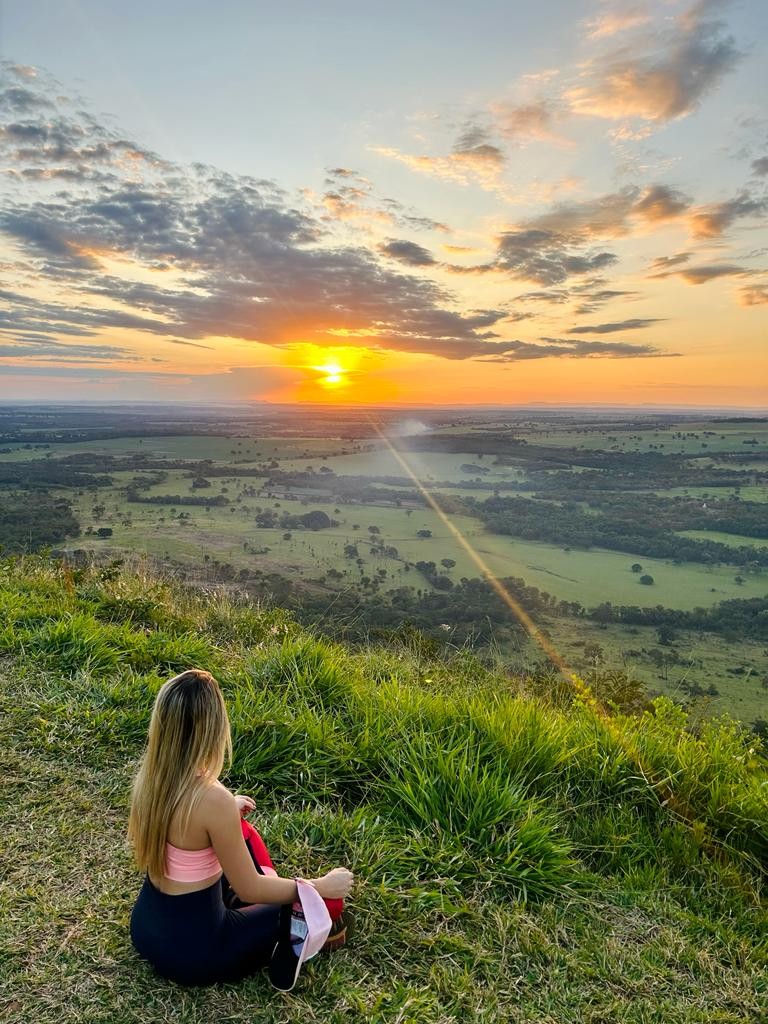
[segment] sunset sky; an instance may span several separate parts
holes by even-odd
[[[30,0],[2,6],[0,261],[3,269],[0,353],[0,400],[46,399],[454,404],[609,403],[768,407],[768,13],[766,0],[613,3],[596,0],[433,0],[259,2]]]

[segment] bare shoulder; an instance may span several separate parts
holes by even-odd
[[[216,817],[236,809],[236,802],[233,794],[220,782],[216,781],[206,787],[199,803],[200,812],[204,818],[211,815]]]

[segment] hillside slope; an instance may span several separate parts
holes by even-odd
[[[692,735],[681,711],[662,699],[643,715],[614,714],[608,722],[565,686],[543,696],[530,682],[491,675],[468,653],[432,661],[417,643],[353,651],[318,639],[281,611],[238,605],[216,594],[196,595],[137,570],[116,566],[69,569],[39,557],[0,561],[0,632],[3,786],[0,827],[5,849],[0,980],[0,1020],[155,1022],[249,1021],[418,1022],[482,1021],[665,1024],[761,1021],[767,1004],[768,932],[760,864],[768,863],[768,773],[754,737],[725,720]],[[345,950],[310,964],[294,996],[277,995],[262,976],[237,986],[187,992],[160,980],[133,954],[126,927],[140,881],[124,841],[128,791],[157,687],[170,675],[193,664],[213,670],[225,691],[233,726],[235,757],[227,781],[257,799],[256,822],[285,874],[314,874],[341,862],[353,867],[358,879],[352,902],[354,936]]]

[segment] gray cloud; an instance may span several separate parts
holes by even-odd
[[[213,346],[198,343],[180,339],[170,338],[166,338],[165,341],[172,344],[191,347],[208,350],[213,350]]]
[[[683,214],[690,206],[691,200],[677,189],[662,185],[655,185],[650,187],[636,204],[633,210],[648,221],[655,223],[676,218]]]
[[[69,342],[63,343],[35,334],[18,334],[2,329],[0,333],[0,357],[9,358],[58,360],[74,362],[89,361],[112,361],[117,360],[134,361],[138,358],[136,354],[128,349],[118,346],[99,344],[88,345]],[[7,366],[0,364],[0,372],[4,372]]]
[[[756,284],[739,289],[739,300],[741,305],[748,306],[752,306],[768,304],[768,284]]]
[[[359,173],[347,168],[327,169],[326,190],[319,199],[325,213],[325,219],[356,222],[365,228],[377,226],[399,226],[420,231],[437,231],[451,234],[451,228],[446,224],[430,218],[392,198],[377,199],[371,182]]]
[[[699,238],[719,237],[737,220],[764,213],[768,207],[768,202],[761,198],[755,198],[745,192],[730,200],[699,209],[691,215],[691,227],[694,237]]]
[[[540,290],[523,293],[517,296],[517,301],[528,302],[538,302],[546,304],[557,305],[568,302],[570,298],[570,292],[567,290]]]
[[[595,334],[604,334],[617,333],[626,330],[634,330],[646,328],[656,323],[663,322],[663,320],[658,318],[636,318],[612,323],[606,323],[594,325],[588,325],[569,329],[567,333],[572,334],[584,333]]]
[[[640,297],[640,293],[635,291],[615,289],[599,289],[592,291],[581,292],[576,289],[572,290],[581,297],[579,303],[574,310],[575,315],[584,315],[592,313],[605,304],[619,298],[632,299]]]
[[[405,240],[391,239],[379,246],[379,251],[391,258],[410,266],[416,267],[431,266],[435,265],[437,261],[427,249],[415,243]]]
[[[76,109],[60,109],[46,94],[46,90],[55,95],[55,82],[45,75],[30,75],[26,69],[6,61],[0,63],[0,150],[12,166],[5,169],[6,176],[20,181],[51,180],[74,182],[104,182],[115,179],[116,174],[124,173],[129,166],[161,167],[162,163],[157,156],[100,123],[84,111]]]
[[[744,276],[750,273],[739,266],[730,264],[720,264],[718,265],[708,265],[685,269],[674,273],[690,284],[699,285],[724,276]],[[668,275],[656,275],[660,276],[670,276]]]
[[[602,240],[620,238],[631,233],[634,218],[655,222],[678,216],[687,208],[689,200],[675,189],[662,185],[653,185],[643,191],[634,186],[583,201],[556,204],[547,212],[524,222],[499,237],[496,267],[507,271],[514,277],[545,285],[562,284],[570,278],[594,273],[612,265],[618,258],[613,252],[594,247]]]
[[[690,252],[682,252],[669,256],[664,256],[654,259],[649,269],[654,272],[650,277],[667,276],[667,271],[671,268],[687,262],[690,260],[693,254]]]
[[[554,231],[530,228],[503,233],[499,238],[496,266],[510,273],[513,277],[545,285],[556,285],[575,275],[581,275],[600,270],[616,262],[616,255],[606,251],[585,251],[575,249],[572,242],[565,236]]]
[[[575,242],[591,241],[600,238],[616,238],[629,234],[631,229],[630,217],[637,209],[638,201],[642,201],[642,192],[636,187],[630,186],[617,192],[604,194],[593,199],[557,204],[548,212],[525,222],[527,227],[555,232]]]
[[[549,211],[519,224],[499,237],[497,258],[493,264],[468,269],[464,272],[483,272],[489,269],[502,269],[514,277],[547,286],[564,284],[571,278],[595,273],[615,263],[617,258],[614,253],[597,247],[602,240],[621,238],[631,234],[638,220],[652,224],[684,219],[690,224],[693,234],[699,238],[720,236],[737,220],[764,212],[768,207],[768,201],[743,193],[731,200],[706,207],[692,207],[690,198],[676,188],[662,184],[653,184],[642,190],[632,186],[588,200],[556,204]],[[685,254],[663,258],[651,268],[660,276],[676,263],[688,258]],[[549,294],[547,301],[562,301],[562,296]]]
[[[603,342],[579,339],[542,338],[543,344],[521,342],[517,342],[506,352],[485,361],[504,363],[546,358],[607,358],[611,359],[622,358],[640,358],[673,356],[678,354],[664,352],[650,345],[641,345],[625,342]]]
[[[529,140],[550,140],[554,138],[554,126],[557,110],[555,104],[549,100],[539,100],[525,104],[497,103],[492,108],[497,129],[508,140],[517,143]]]
[[[762,176],[768,175],[768,156],[756,159],[752,163],[752,170],[754,174]]]
[[[505,161],[504,153],[500,148],[492,143],[488,131],[478,123],[473,122],[468,124],[459,136],[453,148],[453,154],[458,157],[490,164],[500,167]]]
[[[43,278],[65,284],[71,293],[105,299],[104,305],[78,301],[45,303],[23,295],[5,296],[5,308],[0,311],[0,327],[44,333],[53,341],[60,336],[86,336],[116,327],[145,331],[178,342],[198,342],[210,336],[226,336],[278,346],[302,340],[338,345],[338,332],[343,330],[346,344],[369,345],[463,359],[498,350],[488,327],[506,318],[505,310],[463,314],[452,310],[453,296],[430,281],[386,268],[368,248],[331,246],[322,223],[291,203],[286,194],[269,181],[226,174],[199,164],[183,170],[145,160],[126,168],[113,166],[114,177],[96,182],[88,176],[55,193],[19,194],[0,211],[0,228]],[[77,158],[87,169],[102,164],[108,154],[99,144],[114,137],[88,115],[48,110],[27,101],[26,130],[5,135],[5,156],[22,170],[52,157],[50,131],[44,126],[54,119],[62,139],[77,140]],[[120,257],[158,271],[156,283],[142,283],[106,272],[101,255]],[[348,187],[364,190],[352,173],[343,168]],[[173,270],[172,283],[164,283],[163,270]],[[25,87],[34,92],[35,83],[25,80]],[[24,135],[24,151],[19,150],[19,135]]]

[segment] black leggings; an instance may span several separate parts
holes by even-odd
[[[266,965],[271,957],[277,938],[281,907],[277,905],[256,905],[230,910],[223,901],[229,887],[224,877],[205,889],[179,895],[164,894],[146,876],[131,915],[131,938],[138,953],[153,965],[159,974],[183,985],[204,985],[222,981],[238,980]]]

